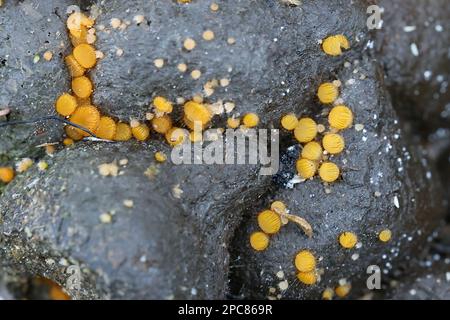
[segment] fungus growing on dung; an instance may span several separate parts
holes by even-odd
[[[250,239],[250,244],[253,249],[257,251],[262,251],[266,249],[268,247],[269,243],[269,236],[263,232],[255,232],[251,234]]]
[[[319,175],[324,182],[328,182],[329,183],[333,182],[337,180],[340,174],[340,171],[337,165],[331,162],[323,162],[319,169]]]
[[[247,113],[243,118],[242,120],[243,124],[246,128],[251,128],[256,127],[259,123],[259,117],[257,114],[253,113]]]
[[[68,68],[71,77],[78,77],[83,76],[86,71],[86,69],[80,65],[74,57],[73,55],[69,55],[65,57],[65,62]]]
[[[65,116],[63,117],[69,116],[75,111],[78,105],[77,100],[75,97],[67,93],[65,93],[58,98],[55,105],[56,105],[56,110],[60,115]]]
[[[73,55],[77,62],[84,68],[88,69],[94,67],[96,63],[96,55],[95,50],[91,45],[87,44],[81,44],[77,46],[76,46],[73,51]]]
[[[115,122],[112,118],[105,116],[104,116],[100,118],[100,121],[97,129],[95,133],[98,138],[109,140],[113,140],[114,137],[116,133],[116,129],[117,127]]]
[[[316,260],[314,256],[310,251],[306,250],[301,250],[303,251],[298,252],[295,258],[294,262],[296,267],[298,271],[303,272],[311,272],[315,269],[316,265]]]
[[[81,76],[81,77],[74,78],[72,81],[72,90],[75,94],[77,96],[81,98],[86,98],[92,95],[93,87],[91,80],[85,76]]]
[[[324,135],[322,142],[324,148],[328,153],[333,154],[338,154],[342,152],[345,147],[345,143],[344,139],[341,135],[332,133],[331,133]]]
[[[302,283],[308,285],[312,285],[316,283],[317,281],[316,271],[311,271],[309,272],[299,272],[297,275],[297,279]]]
[[[161,117],[154,117],[151,121],[152,128],[158,133],[163,134],[168,133],[166,132],[172,128],[172,119],[167,115],[165,115]]]
[[[142,123],[138,123],[135,125],[131,125],[131,128],[132,134],[136,139],[140,141],[146,141],[150,134],[150,130],[146,124]]]
[[[281,120],[281,124],[284,129],[291,131],[295,129],[298,123],[298,120],[295,114],[288,114],[284,116],[283,116]]]
[[[173,109],[173,107],[171,103],[166,98],[159,96],[158,96],[154,98],[153,103],[153,104],[158,111],[166,113],[171,113]]]
[[[318,161],[322,158],[323,152],[321,145],[317,142],[313,141],[311,141],[304,146],[302,151],[301,153],[301,157],[308,160],[314,161]]]
[[[92,132],[95,132],[99,124],[100,120],[100,114],[98,110],[93,106],[79,106],[75,111],[70,117],[69,120],[74,123]],[[71,127],[79,136],[83,137],[89,134],[77,128]],[[75,140],[81,140],[75,137],[68,135]]]
[[[344,35],[340,34],[338,35],[330,36],[323,40],[322,44],[322,48],[325,53],[332,56],[338,56],[342,54],[342,49],[346,50],[350,48],[350,45],[348,40]]]
[[[297,140],[302,143],[306,143],[311,141],[316,137],[317,133],[317,125],[315,121],[313,119],[309,118],[303,118],[299,120],[297,125],[294,130],[294,135]]]
[[[14,170],[13,168],[9,167],[0,167],[0,181],[4,183],[8,183],[12,181],[13,180],[15,175]]]
[[[331,110],[328,117],[328,121],[331,127],[336,129],[341,130],[349,128],[352,124],[353,120],[353,114],[351,110],[347,107],[343,105],[338,105]]]
[[[391,240],[392,234],[391,230],[387,229],[383,229],[379,234],[379,240],[383,242],[387,242]]]
[[[332,103],[338,98],[339,92],[338,88],[332,83],[324,83],[320,85],[318,90],[317,95],[320,101],[321,102],[325,104],[330,104]]]
[[[259,213],[257,218],[259,227],[267,234],[274,234],[278,232],[280,230],[281,226],[281,220],[279,215],[273,211],[269,210],[265,210],[260,213]]]
[[[356,244],[358,239],[357,238],[356,234],[355,234],[352,232],[342,232],[339,237],[339,241],[340,245],[344,248],[349,249],[353,248]]]
[[[131,128],[128,124],[120,122],[118,122],[116,128],[116,132],[113,138],[113,140],[118,141],[127,141],[131,139],[132,135]]]
[[[315,174],[317,170],[317,165],[315,161],[301,158],[303,159],[299,159],[296,163],[296,167],[298,174],[301,178],[306,179],[312,178]]]

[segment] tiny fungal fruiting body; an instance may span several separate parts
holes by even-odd
[[[258,220],[258,224],[262,231],[266,233],[267,234],[274,234],[278,232],[280,230],[281,226],[281,220],[279,215],[273,211],[271,210],[266,210],[260,213],[259,214],[257,220]]]
[[[302,283],[306,285],[312,285],[316,283],[317,282],[317,278],[315,270],[310,272],[299,272],[297,275],[297,279]]]
[[[187,130],[180,128],[176,127],[172,127],[165,135],[166,141],[172,146],[176,146],[181,144],[185,141],[188,136],[188,134]]]
[[[90,131],[93,132],[96,130],[100,122],[100,114],[98,110],[93,106],[79,106],[75,111],[70,117],[70,121],[85,128]],[[74,131],[78,133],[81,137],[88,136],[88,134],[80,129],[74,128]],[[80,140],[73,137],[70,137],[76,140]]]
[[[150,130],[148,126],[146,124],[142,123],[141,123],[136,126],[134,126],[131,128],[132,134],[135,138],[135,139],[139,141],[143,141],[147,140],[150,134]]]
[[[332,133],[331,133],[324,135],[322,142],[324,148],[328,153],[333,154],[337,154],[341,153],[344,149],[345,147],[345,143],[344,139],[341,135]]]
[[[96,57],[95,50],[91,45],[87,44],[79,44],[79,45],[75,47],[73,51],[73,55],[77,62],[84,68],[88,69],[94,67],[96,63]]]
[[[383,229],[379,234],[379,240],[382,242],[387,242],[391,240],[392,234],[391,230],[387,229]]]
[[[322,44],[322,48],[325,53],[332,56],[338,56],[342,54],[342,49],[346,50],[350,48],[350,45],[348,39],[343,35],[342,34],[338,35],[330,36],[323,40]]]
[[[340,234],[339,238],[339,242],[342,247],[348,249],[354,248],[358,240],[356,235],[352,232],[344,232]]]
[[[8,183],[12,181],[13,180],[15,175],[14,170],[12,167],[0,167],[0,181],[4,183]]]
[[[81,76],[81,77],[74,78],[72,81],[72,90],[78,98],[86,98],[90,97],[92,93],[93,87],[91,80],[85,76]]]
[[[155,159],[156,161],[161,163],[166,161],[167,159],[167,157],[163,152],[159,151],[155,153]]]
[[[128,124],[119,122],[116,127],[116,132],[113,138],[113,140],[118,141],[127,141],[131,139],[132,135],[131,128]]]
[[[68,68],[70,74],[73,78],[82,76],[85,74],[86,70],[86,69],[81,66],[74,57],[73,55],[67,55],[69,56],[65,57],[65,61]]]
[[[284,116],[283,116],[281,120],[281,124],[283,128],[289,131],[290,131],[294,130],[297,126],[298,124],[298,120],[295,114],[288,114]]]
[[[193,101],[189,101],[184,104],[184,120],[186,124],[191,130],[195,130],[195,124],[199,124],[200,128],[204,128],[212,119],[212,115],[210,111],[203,104]]]
[[[77,100],[75,97],[67,93],[65,93],[58,98],[56,102],[56,111],[61,115],[67,117],[65,116],[70,116],[76,109],[78,105]]]
[[[332,83],[324,83],[320,85],[318,90],[317,95],[320,101],[321,102],[325,104],[330,104],[332,103],[338,98],[339,92],[338,88]]]
[[[74,144],[74,140],[70,138],[66,138],[63,140],[63,144],[66,146],[69,146]]]
[[[317,133],[317,125],[315,121],[313,119],[309,118],[303,118],[299,120],[297,125],[294,130],[294,135],[297,140],[302,143],[306,143],[311,141],[316,137]]]
[[[322,163],[319,169],[319,175],[324,182],[326,182],[330,183],[335,181],[339,178],[340,172],[340,171],[339,167],[335,164],[331,162],[326,162]]]
[[[285,204],[281,201],[274,201],[271,205],[271,210],[279,214],[282,213],[286,213],[287,209]]]
[[[303,272],[311,272],[315,269],[316,265],[316,260],[314,256],[310,251],[306,250],[301,250],[303,251],[298,252],[295,258],[294,262],[296,267],[298,271]]]
[[[96,131],[95,132],[96,136],[102,139],[110,140],[114,140],[113,139],[116,133],[116,130],[117,126],[115,122],[112,118],[105,116],[104,116],[100,118],[99,124]]]
[[[298,173],[301,178],[306,179],[312,178],[315,174],[317,170],[317,166],[316,162],[308,159],[299,159],[296,163],[296,168]]]
[[[166,113],[171,113],[173,109],[172,103],[165,98],[160,96],[154,97],[153,104],[158,111]]]
[[[338,297],[342,298],[346,297],[349,293],[351,289],[351,285],[349,284],[343,284],[345,285],[341,285],[335,288],[335,292]]]
[[[256,127],[259,123],[259,117],[257,114],[253,113],[248,113],[243,117],[242,122],[245,127],[250,128]]]
[[[334,295],[334,293],[333,289],[329,288],[327,288],[323,291],[322,295],[322,299],[325,300],[332,300]]]
[[[238,128],[240,124],[240,118],[228,118],[227,120],[227,124],[229,128],[234,129]]]
[[[314,161],[318,161],[322,158],[323,152],[321,145],[317,142],[313,141],[311,141],[304,146],[302,151],[301,153],[301,157],[308,160]]]
[[[347,107],[343,105],[338,105],[331,110],[328,117],[328,121],[331,127],[336,129],[341,130],[349,128],[352,124],[353,120],[353,114],[351,110]]]
[[[266,249],[268,247],[269,243],[269,237],[266,233],[262,232],[255,232],[251,234],[250,239],[250,244],[253,249],[257,251],[262,251]]]
[[[168,115],[164,115],[161,117],[154,117],[151,121],[152,127],[155,132],[162,134],[166,134],[172,127],[172,120]]]

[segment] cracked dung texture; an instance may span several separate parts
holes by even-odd
[[[226,171],[215,165],[207,166],[156,164],[153,155],[156,150],[163,150],[170,155],[170,150],[166,145],[155,143],[148,145],[127,143],[95,145],[79,144],[74,148],[66,149],[50,160],[49,170],[41,174],[34,168],[10,184],[2,197],[0,216],[2,220],[3,247],[0,254],[2,262],[26,274],[33,274],[49,278],[64,286],[66,281],[65,266],[57,262],[64,258],[71,264],[79,264],[86,275],[80,291],[68,291],[75,299],[97,298],[154,299],[178,298],[201,299],[224,298],[228,287],[228,245],[236,227],[240,221],[241,207],[265,190],[271,178],[259,176],[256,166],[228,166]],[[113,177],[100,177],[97,165],[127,158],[129,163],[120,169],[123,174]],[[113,213],[113,220],[111,224],[100,223],[99,216],[106,212]],[[182,192],[180,199],[173,196],[173,187],[178,184]],[[150,166],[156,176],[150,179],[143,174]],[[123,203],[126,198],[134,201],[134,208],[126,208]],[[19,195],[14,190],[23,190]],[[48,264],[49,259],[57,263]]]
[[[210,0],[197,0],[185,5],[171,2],[139,1],[128,2],[110,1],[100,6],[101,12],[96,25],[104,25],[106,30],[98,32],[96,47],[105,54],[92,74],[96,87],[94,101],[107,113],[126,120],[131,116],[143,118],[154,96],[161,95],[175,101],[177,97],[191,98],[194,94],[201,93],[206,82],[213,79],[227,78],[232,80],[227,88],[219,88],[205,101],[212,102],[219,100],[236,102],[235,113],[258,112],[263,126],[277,125],[281,114],[293,111],[300,113],[304,111],[303,103],[315,101],[315,88],[322,81],[332,77],[333,71],[347,58],[362,47],[366,36],[365,19],[365,1],[308,1],[297,7],[289,7],[276,0],[248,2],[236,0],[222,1],[218,12],[210,12]],[[331,58],[321,51],[319,40],[337,32],[345,34],[351,41],[353,50],[337,58]],[[111,18],[131,21],[131,25],[121,32],[110,27]],[[190,53],[183,49],[183,40],[188,37],[194,38],[197,45]],[[215,40],[207,42],[202,39],[202,32],[207,29],[214,30]],[[148,22],[138,26],[133,21],[133,16],[143,14]],[[191,78],[190,71],[200,69],[203,75],[196,81]],[[177,63],[187,63],[188,70],[184,75],[177,70]],[[153,61],[162,57],[165,61],[164,67],[159,69],[154,66]],[[227,45],[227,37],[235,37],[235,45]],[[117,47],[123,49],[123,56],[116,56]]]
[[[279,270],[283,270],[290,285],[287,291],[280,292],[285,299],[319,299],[323,290],[327,287],[335,288],[341,279],[346,278],[353,286],[351,297],[356,298],[360,296],[367,277],[366,270],[369,265],[376,264],[383,270],[385,278],[392,277],[402,261],[412,264],[427,243],[427,238],[436,227],[444,215],[439,179],[428,179],[425,172],[434,170],[420,150],[414,145],[407,147],[409,139],[402,134],[395,114],[382,86],[382,74],[366,59],[362,63],[342,71],[338,77],[343,83],[342,98],[355,114],[355,124],[362,123],[365,130],[357,132],[353,127],[342,132],[346,142],[346,148],[343,154],[332,157],[343,171],[342,180],[327,187],[318,178],[295,185],[294,189],[282,189],[269,195],[248,212],[246,222],[238,231],[234,244],[232,285],[233,295],[242,298],[268,298],[270,287],[276,287],[281,280],[275,275]],[[304,217],[312,226],[314,234],[312,239],[308,239],[298,226],[291,222],[272,238],[268,250],[259,253],[251,249],[248,239],[251,233],[258,229],[256,215],[276,200],[283,200],[292,213]],[[325,269],[319,284],[312,286],[302,285],[295,277],[294,254],[303,249],[312,250],[318,260],[318,269]],[[346,231],[355,232],[363,246],[359,249],[344,250],[338,243],[339,233]],[[387,244],[379,243],[378,232],[386,228],[392,229],[393,239]],[[280,175],[289,170],[293,176],[296,157],[289,164],[285,164]],[[316,119],[326,125],[326,117],[321,116]],[[394,205],[394,197],[398,197],[399,209]],[[358,78],[363,74],[367,77],[363,81]],[[358,258],[353,261],[352,254],[358,254]],[[381,192],[381,197],[374,196],[375,192]],[[352,85],[348,79],[356,79]],[[429,193],[437,196],[429,199]],[[275,182],[284,181],[278,177]],[[327,195],[326,188],[332,190]],[[357,74],[353,73],[354,69],[359,70]]]

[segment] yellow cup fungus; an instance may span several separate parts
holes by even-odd
[[[165,98],[160,96],[154,97],[153,104],[158,111],[166,113],[170,113],[174,110],[173,109],[172,103]]]
[[[302,151],[301,153],[301,157],[308,160],[314,161],[318,161],[322,158],[323,152],[321,145],[317,142],[313,141],[311,141],[304,146]]]
[[[336,129],[341,130],[349,128],[352,124],[353,120],[353,114],[351,110],[346,106],[342,105],[338,105],[331,110],[328,117],[328,121],[331,127]]]
[[[345,285],[341,285],[335,288],[335,292],[338,297],[342,298],[346,297],[349,293],[351,289],[351,285],[349,284],[343,284]]]
[[[113,140],[118,141],[127,141],[131,139],[132,135],[131,128],[128,124],[120,122],[118,122],[116,128],[116,132],[113,138]]]
[[[257,251],[262,251],[266,249],[268,247],[269,243],[269,236],[263,232],[255,232],[251,234],[250,239],[250,244],[253,249]]]
[[[156,152],[154,156],[156,161],[161,163],[166,161],[167,159],[167,157],[163,152],[159,151],[157,152]]]
[[[242,121],[244,126],[248,128],[252,128],[255,127],[259,124],[259,117],[257,114],[253,113],[248,113],[243,117]]]
[[[151,121],[152,128],[158,133],[163,134],[167,133],[172,127],[172,119],[167,115],[165,115],[161,117],[154,117]]]
[[[315,270],[310,272],[299,272],[297,275],[298,280],[302,283],[308,285],[312,285],[316,283],[317,282],[317,278]]]
[[[99,124],[100,120],[100,114],[98,110],[93,106],[79,106],[75,111],[70,117],[70,121],[85,128],[86,129],[92,132],[95,132]],[[75,128],[75,131],[79,133],[82,136],[88,136],[88,133],[81,130]]]
[[[332,300],[333,296],[334,296],[334,292],[331,288],[327,288],[323,291],[322,295],[322,299],[325,300]]]
[[[69,139],[73,141],[73,140],[77,141],[82,139],[83,138],[83,134],[82,136],[81,131],[72,126],[66,126],[65,128],[65,132]]]
[[[301,158],[303,159],[299,159],[296,163],[296,168],[299,176],[304,179],[308,179],[314,176],[317,170],[317,165],[315,161]]]
[[[9,167],[0,167],[0,181],[4,183],[8,183],[12,181],[14,178],[15,174],[13,168]]]
[[[56,102],[56,110],[60,115],[65,116],[63,117],[69,116],[75,111],[78,105],[77,100],[75,97],[67,93],[65,93],[58,98]]]
[[[79,77],[75,78],[72,81],[72,90],[75,94],[77,96],[81,98],[86,98],[90,96],[91,96],[93,88],[92,83],[90,79],[84,76]]]
[[[84,68],[88,69],[94,67],[96,63],[96,55],[95,50],[91,45],[87,44],[81,44],[77,46],[76,46],[73,51],[73,55],[77,62]]]
[[[66,146],[69,146],[74,144],[74,140],[70,138],[66,138],[63,140],[63,144]]]
[[[70,30],[70,39],[73,46],[75,47],[81,44],[86,44],[87,42],[88,31],[86,27],[82,26],[79,30]]]
[[[176,127],[172,127],[165,135],[166,141],[172,146],[176,146],[181,144],[185,141],[188,136],[188,132],[184,129]]]
[[[303,118],[299,120],[297,125],[294,130],[294,135],[297,140],[302,143],[306,143],[311,141],[316,137],[317,133],[317,125],[315,121],[313,119],[309,118]]]
[[[344,35],[340,34],[338,35],[330,36],[323,40],[322,44],[322,48],[325,53],[332,56],[338,56],[342,54],[342,49],[346,49],[346,50],[350,48],[350,45],[348,40]]]
[[[117,127],[115,122],[112,118],[105,116],[104,116],[100,118],[100,121],[97,129],[95,133],[98,138],[109,140],[113,140],[114,137],[116,133],[116,127]]]
[[[274,201],[271,205],[271,210],[277,213],[286,213],[287,211],[286,205],[281,201]]]
[[[141,123],[136,126],[132,126],[131,131],[132,131],[132,135],[138,140],[140,141],[144,141],[147,140],[150,134],[150,130],[148,126],[145,124]]]
[[[339,237],[339,241],[340,245],[344,248],[349,249],[353,248],[356,244],[358,240],[356,234],[352,232],[342,232]]]
[[[83,76],[86,70],[86,69],[81,66],[74,57],[73,55],[69,55],[65,57],[65,62],[68,68],[71,77],[78,77]]]
[[[261,228],[261,230],[267,234],[274,234],[278,232],[280,230],[281,226],[281,219],[279,215],[273,211],[269,210],[265,210],[260,213],[259,213],[257,218],[259,227]]]
[[[229,128],[235,129],[239,127],[240,123],[240,118],[234,118],[232,117],[227,119],[227,124]]]
[[[325,104],[330,104],[334,102],[338,97],[339,93],[338,88],[332,83],[324,83],[320,85],[318,90],[317,95],[320,101]]]
[[[315,269],[316,265],[316,260],[313,254],[308,250],[303,250],[299,252],[298,252],[295,258],[294,262],[296,267],[298,271],[303,272],[311,272]]]
[[[340,171],[337,165],[331,162],[325,162],[323,163],[322,163],[319,169],[319,175],[324,182],[328,182],[329,183],[333,182],[337,180],[340,174]]]
[[[379,240],[383,242],[387,242],[391,240],[392,234],[391,230],[387,229],[383,229],[379,234]]]
[[[78,30],[82,28],[80,27],[87,27],[89,28],[93,26],[95,22],[94,20],[88,17],[84,14],[80,12],[73,12],[68,18],[66,22],[68,30]]]
[[[207,107],[200,103],[192,101],[189,101],[184,104],[184,112],[185,122],[193,131],[195,128],[194,124],[197,122],[202,128],[206,125],[211,121],[212,116],[210,112]]]
[[[324,136],[322,142],[324,148],[328,153],[333,154],[338,154],[342,152],[345,147],[345,143],[344,139],[341,135],[333,133],[329,133]]]
[[[294,130],[297,126],[298,122],[298,120],[295,114],[288,114],[284,116],[283,116],[281,120],[281,124],[283,128],[290,131]]]

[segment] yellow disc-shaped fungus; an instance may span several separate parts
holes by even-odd
[[[105,116],[104,116],[100,118],[100,120],[99,125],[96,131],[96,136],[102,139],[110,140],[114,140],[113,139],[116,133],[116,127],[117,127],[115,122],[112,118]]]
[[[165,135],[166,141],[172,146],[176,146],[181,144],[185,141],[188,136],[188,132],[184,129],[176,127],[172,127]]]
[[[383,242],[387,242],[391,239],[392,235],[392,234],[391,230],[387,229],[383,229],[379,234],[379,240]]]
[[[349,284],[344,284],[346,285],[341,285],[335,288],[335,292],[338,297],[342,298],[346,297],[349,293],[351,289],[351,285]]]
[[[0,181],[4,183],[8,183],[12,181],[15,175],[13,168],[9,167],[0,167]]]
[[[260,226],[261,230],[268,234],[274,234],[278,232],[280,230],[281,226],[281,220],[279,215],[273,211],[269,210],[265,210],[258,214],[258,219],[257,217],[259,228]]]
[[[70,121],[90,131],[91,132],[95,132],[99,124],[100,120],[100,114],[96,107],[92,106],[79,106],[75,111],[70,117]],[[82,136],[88,136],[89,134],[81,130],[75,128],[75,131],[79,133]]]
[[[291,131],[295,129],[298,123],[298,120],[295,114],[288,114],[284,116],[283,116],[281,120],[281,124],[284,129]]]
[[[75,97],[69,94],[65,93],[58,98],[56,102],[56,111],[61,115],[67,117],[65,116],[70,116],[76,109],[78,105],[77,100]]]
[[[165,98],[160,96],[154,97],[153,104],[158,111],[166,113],[170,113],[174,110],[173,109],[172,103]]]
[[[356,244],[358,240],[356,234],[352,232],[342,232],[339,237],[339,241],[340,245],[344,248],[349,249],[353,248]]]
[[[118,141],[127,141],[131,139],[132,135],[131,128],[128,124],[124,123],[118,123],[116,127],[116,132],[113,138],[113,140]]]
[[[320,101],[325,104],[330,104],[334,102],[337,98],[339,94],[338,88],[332,83],[324,83],[319,86],[319,87],[317,95]]]
[[[342,152],[345,147],[345,143],[344,139],[341,135],[332,133],[328,134],[326,134],[323,138],[322,143],[324,148],[328,153],[333,154],[338,154]]]
[[[352,124],[353,120],[353,114],[351,110],[347,107],[343,105],[338,105],[331,110],[328,117],[328,121],[331,127],[335,128],[336,129],[341,130],[349,128]]]
[[[63,144],[66,146],[69,146],[74,144],[74,140],[70,138],[66,138],[63,140]]]
[[[154,156],[156,161],[161,163],[166,161],[167,159],[167,157],[163,152],[159,151],[157,152],[156,152]]]
[[[65,129],[66,134],[69,138],[69,139],[73,141],[73,140],[77,141],[82,139],[84,137],[81,133],[81,131],[72,126],[66,126]]]
[[[156,117],[151,120],[152,127],[157,133],[164,134],[169,130],[172,128],[172,119],[167,115],[165,115],[161,117]]]
[[[140,124],[136,126],[131,128],[132,134],[136,139],[140,141],[146,141],[150,134],[150,130],[148,126],[146,124],[140,123]]]
[[[333,182],[337,180],[340,174],[340,171],[337,165],[331,162],[323,162],[319,169],[319,175],[324,182],[328,182],[329,183]]]
[[[72,89],[76,96],[80,97],[81,98],[86,98],[90,96],[91,96],[93,88],[92,83],[89,78],[85,77],[86,76],[82,76],[80,77],[74,78],[72,81]]]
[[[266,234],[262,232],[255,232],[251,234],[250,239],[250,244],[253,249],[257,251],[262,251],[266,249],[268,247],[269,243],[269,236]]]
[[[259,117],[257,114],[253,113],[249,113],[245,115],[242,120],[244,126],[248,128],[251,128],[256,127],[259,123]]]
[[[96,55],[95,50],[91,45],[87,44],[81,44],[77,46],[76,46],[73,51],[73,55],[76,60],[82,67],[87,69],[90,68],[94,67],[96,63]]]
[[[69,55],[65,57],[65,62],[68,68],[70,75],[74,78],[83,76],[86,70],[86,69],[81,66],[74,57],[73,55]]]
[[[184,104],[185,123],[194,130],[195,128],[195,124],[198,123],[201,129],[202,128],[211,121],[212,116],[209,110],[203,104],[192,101],[189,101]]]
[[[321,145],[317,142],[313,141],[311,141],[304,146],[301,154],[302,158],[314,161],[317,161],[321,159],[323,152]]]
[[[315,269],[316,265],[316,260],[314,256],[310,251],[306,250],[301,250],[303,251],[298,252],[295,258],[295,265],[298,271],[303,272],[311,272]]]
[[[346,49],[346,50],[350,48],[350,45],[348,39],[343,35],[342,34],[338,35],[330,36],[323,40],[322,44],[322,48],[325,53],[332,56],[338,56],[342,54],[342,49]]]
[[[235,129],[239,127],[240,123],[240,118],[228,118],[227,120],[227,124],[229,128]]]
[[[271,210],[277,213],[286,213],[287,209],[285,204],[281,201],[274,201],[271,205]]]
[[[325,300],[332,300],[333,296],[334,296],[334,292],[331,288],[327,288],[323,291],[322,295],[322,299]]]
[[[317,125],[315,121],[313,119],[309,118],[304,118],[300,119],[297,125],[294,130],[294,134],[296,139],[300,142],[302,143],[306,143],[311,141],[316,137],[317,133]]]
[[[317,170],[317,165],[315,161],[301,158],[303,159],[299,159],[296,163],[296,168],[299,176],[304,179],[308,179],[314,176]]]
[[[312,285],[316,283],[317,279],[316,273],[313,271],[309,272],[299,272],[297,275],[298,280],[304,284],[308,285]]]
[[[82,27],[91,27],[95,24],[94,20],[88,17],[82,13],[80,12],[73,12],[68,18],[66,22],[68,30],[78,30]]]

